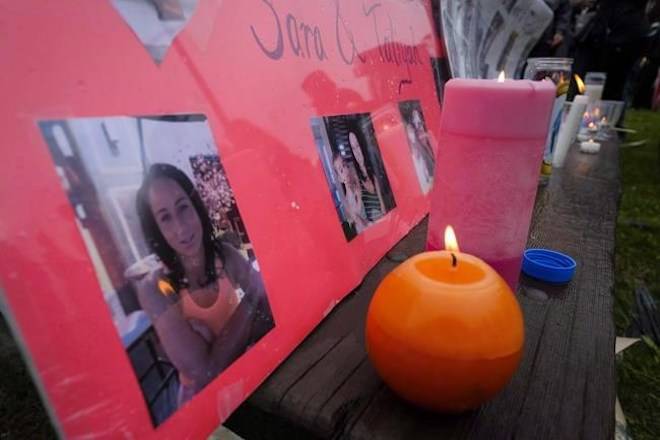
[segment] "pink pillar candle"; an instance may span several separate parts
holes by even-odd
[[[526,244],[539,176],[539,166],[541,162],[556,90],[555,86],[551,81],[508,80],[501,82],[494,80],[454,79],[446,83],[436,166],[435,183],[432,195],[427,244],[427,249],[444,249],[443,235],[447,224],[454,226],[461,251],[478,256],[491,265],[514,290],[517,286],[522,256]]]

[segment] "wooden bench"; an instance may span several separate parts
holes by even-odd
[[[598,155],[580,154],[575,146],[568,155],[565,168],[556,170],[548,186],[538,189],[528,247],[544,247],[560,250],[574,257],[578,264],[576,275],[567,287],[550,287],[523,277],[517,295],[524,314],[526,337],[523,361],[511,382],[495,399],[474,411],[458,415],[441,415],[420,410],[399,399],[380,380],[367,357],[364,346],[364,322],[369,301],[380,280],[397,265],[401,255],[412,255],[423,250],[426,234],[426,222],[421,223],[369,272],[362,284],[331,313],[236,412],[226,425],[247,439],[299,438],[394,439],[457,438],[584,439],[612,439],[614,431],[615,379],[613,305],[613,269],[614,237],[619,191],[617,142],[606,142]]]

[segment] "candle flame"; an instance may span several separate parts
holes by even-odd
[[[499,74],[498,78],[497,79],[498,82],[504,82],[505,80],[505,73],[503,69]]]
[[[583,81],[580,77],[579,75],[575,74],[574,77],[575,80],[578,88],[579,93],[582,94],[585,92],[586,88],[586,87]]]
[[[593,122],[589,122],[588,127],[588,128],[593,129],[597,128],[596,127],[595,123]]]
[[[445,230],[444,234],[445,250],[453,252],[460,252],[456,236],[453,227],[450,225],[448,225]]]
[[[160,279],[157,284],[160,291],[163,295],[168,296],[174,293],[175,291],[172,286],[169,282],[163,279]]]

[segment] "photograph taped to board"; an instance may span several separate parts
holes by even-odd
[[[192,398],[275,326],[259,266],[205,116],[185,115],[132,117],[122,116],[41,121],[39,125],[76,218],[76,224],[86,247],[111,317],[131,364],[153,422],[157,426]]]
[[[350,241],[368,227],[382,218],[396,206],[390,183],[386,174],[381,154],[375,135],[370,113],[317,117],[311,119],[311,126],[315,142],[320,156],[331,193],[346,239]]]
[[[426,127],[420,101],[415,100],[399,102],[399,107],[415,170],[420,186],[422,193],[426,195],[431,189],[433,185],[435,166],[435,155],[431,145],[429,134]]]

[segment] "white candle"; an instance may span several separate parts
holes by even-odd
[[[601,100],[603,91],[604,85],[600,84],[587,84],[585,94],[589,99],[590,104],[595,102]]]
[[[586,108],[589,97],[582,95],[576,95],[570,107],[570,110],[566,118],[560,128],[553,156],[553,167],[562,167],[564,163],[566,156],[570,146],[573,142],[581,121],[582,116]]]
[[[584,153],[586,153],[595,154],[599,152],[601,145],[600,143],[596,142],[591,139],[588,139],[590,140],[581,143],[580,146],[580,151]]]

